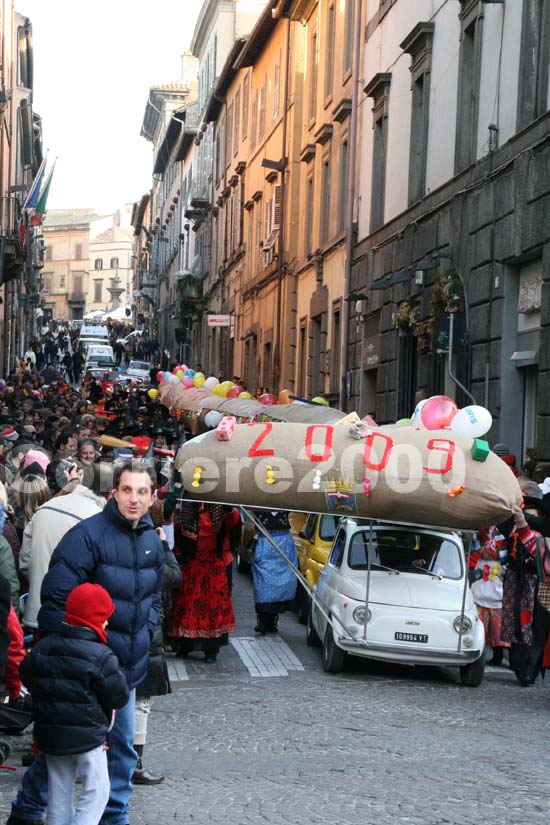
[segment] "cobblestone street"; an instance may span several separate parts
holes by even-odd
[[[279,639],[245,642],[255,634],[250,578],[237,575],[235,587],[239,642],[223,649],[216,665],[204,665],[202,658],[171,661],[173,675],[179,674],[172,696],[156,700],[150,720],[145,763],[167,775],[162,786],[135,789],[132,823],[188,822],[203,825],[258,823],[348,823],[357,824],[403,823],[431,825],[442,823],[547,823],[550,780],[548,749],[550,691],[539,682],[535,689],[521,689],[509,671],[490,668],[480,689],[461,688],[452,671],[380,667],[353,661],[342,675],[330,676],[322,673],[320,652],[306,647],[304,630],[290,614],[281,618]],[[1,812],[5,815],[22,773],[20,766],[14,774],[2,773]],[[29,745],[27,737],[16,741],[11,764],[20,764],[20,752]],[[288,676],[252,676],[249,670],[286,671]]]

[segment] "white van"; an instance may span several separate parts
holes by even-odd
[[[97,339],[99,343],[102,340],[109,341],[109,331],[107,327],[102,325],[90,325],[84,324],[80,330],[80,339]]]
[[[113,348],[107,344],[89,344],[87,351],[85,369],[90,368],[90,364],[114,366],[115,362]]]

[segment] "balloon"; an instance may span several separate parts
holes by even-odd
[[[213,390],[219,383],[219,381],[216,377],[212,376],[210,376],[205,380],[204,387],[209,390]]]
[[[167,382],[171,384],[175,384],[179,383],[179,380],[176,375],[169,375]]]
[[[212,411],[207,412],[204,419],[205,423],[208,427],[213,428],[217,427],[222,420],[223,416],[220,412],[211,410]]]
[[[158,371],[156,375],[156,380],[160,383],[162,383],[164,380],[164,372],[162,371]]]
[[[402,419],[401,419],[396,422],[396,426],[400,427],[409,426],[410,426],[412,422],[410,418],[404,418]]]
[[[248,392],[246,391],[242,392],[241,392],[238,397],[242,399],[252,399],[252,395]]]
[[[153,400],[154,400],[158,397],[159,393],[157,389],[152,388],[148,390],[148,396]]]
[[[421,409],[420,416],[422,423],[426,429],[431,430],[443,429],[449,427],[452,420],[457,413],[458,409],[454,401],[449,397],[442,395],[436,395],[428,399]]]
[[[170,372],[167,371],[163,373],[164,382],[171,383],[169,380],[172,375]]]
[[[176,374],[176,376],[180,381],[184,378],[185,374],[182,370],[178,370],[175,374]]]
[[[314,398],[311,400],[315,403],[325,406],[329,406],[328,402],[325,398],[318,396]]]
[[[273,394],[269,393],[265,393],[258,398],[261,404],[268,405],[273,405],[277,403],[277,398]]]
[[[452,431],[466,435],[475,438],[481,437],[489,431],[492,425],[492,418],[491,414],[486,408],[476,405],[470,405],[458,411],[452,420],[450,426]]]
[[[193,378],[195,374],[195,371],[191,369],[187,369],[186,373],[189,377]]]
[[[225,388],[221,385],[223,384],[218,384],[212,389],[212,393],[219,397],[224,397],[224,393],[223,395]]]
[[[227,394],[227,398],[238,398],[243,391],[244,393],[244,389],[242,386],[236,385],[229,390]]]
[[[185,388],[189,388],[194,385],[193,384],[193,380],[190,376],[185,375],[182,380],[182,383]]]
[[[179,368],[181,367],[177,366],[172,370],[172,374],[175,375],[177,375],[177,372],[181,369]]]
[[[204,373],[200,372],[196,372],[193,377],[193,382],[194,386],[198,387],[202,387],[205,383],[206,379]]]
[[[235,384],[231,381],[223,381],[216,389],[219,387],[219,392],[215,394],[217,394],[221,397],[226,398],[229,391]]]
[[[282,390],[279,394],[278,399],[278,403],[283,405],[292,403],[291,402],[290,395],[290,391],[288,390]]]
[[[423,425],[421,419],[421,411],[426,403],[428,399],[424,399],[419,401],[416,406],[411,417],[411,425],[415,427],[422,427]]]
[[[181,370],[185,373],[187,372],[189,368],[184,364],[183,364],[178,368]]]

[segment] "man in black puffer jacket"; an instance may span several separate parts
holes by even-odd
[[[135,724],[134,714],[136,686],[145,678],[150,645],[159,617],[163,578],[164,550],[148,513],[152,502],[156,477],[152,469],[138,462],[128,462],[115,470],[113,495],[102,512],[82,521],[65,535],[53,553],[49,570],[43,581],[41,595],[42,606],[37,618],[41,633],[57,633],[62,624],[67,596],[77,586],[85,582],[100,584],[107,590],[115,606],[107,634],[107,643],[117,656],[130,688],[130,699],[117,715],[116,722],[107,739],[109,770],[111,784],[109,800],[100,825],[128,825],[132,788],[131,779],[137,763],[137,755],[133,747]],[[24,825],[42,822],[47,802],[47,773],[44,759],[40,753],[26,774],[8,820],[9,825]]]
[[[38,642],[19,667],[22,679],[31,692],[37,744],[41,752],[45,754],[48,772],[48,797],[49,819],[61,822],[72,821],[94,825],[99,821],[109,797],[109,778],[105,742],[115,709],[123,707],[129,699],[128,685],[115,655],[106,645],[105,625],[114,611],[113,602],[104,588],[95,584],[81,584],[68,596],[65,621],[59,632],[50,634]],[[81,778],[82,790],[73,815],[73,793],[77,771]]]

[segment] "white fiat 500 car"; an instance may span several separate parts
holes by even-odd
[[[322,644],[324,671],[341,672],[346,654],[397,663],[460,667],[461,683],[472,687],[481,684],[485,667],[483,623],[479,620],[467,579],[464,549],[460,535],[452,531],[382,523],[373,524],[369,574],[369,545],[371,526],[349,518],[343,520],[335,536],[329,559],[314,589],[308,618],[307,639],[309,645]],[[465,592],[464,616],[461,611]],[[331,616],[332,627],[324,614]]]

